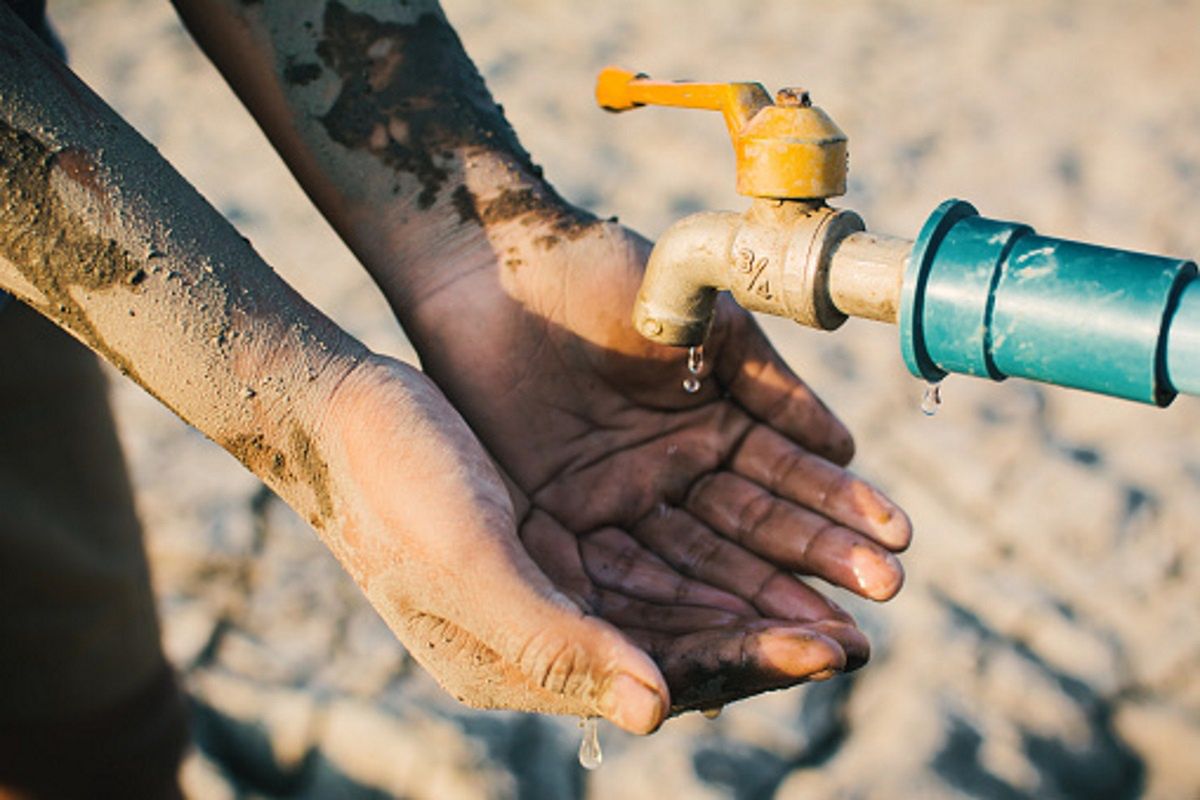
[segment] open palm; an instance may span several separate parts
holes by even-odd
[[[702,388],[693,395],[684,391],[685,353],[643,341],[628,321],[649,244],[614,223],[596,223],[574,236],[531,236],[529,230],[491,232],[491,252],[433,282],[399,308],[427,369],[516,485],[520,538],[531,557],[559,588],[585,610],[610,622],[654,657],[668,682],[674,709],[712,706],[761,691],[825,676],[865,663],[869,646],[851,618],[795,575],[813,575],[872,599],[888,599],[899,589],[903,574],[892,552],[905,548],[911,535],[907,517],[879,492],[842,469],[854,452],[849,434],[776,355],[748,314],[730,303],[722,304],[705,352]]]

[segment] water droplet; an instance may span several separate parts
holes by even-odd
[[[594,717],[581,718],[580,725],[583,734],[578,753],[579,763],[584,769],[595,770],[602,764],[603,756],[598,735],[598,720]]]
[[[723,706],[716,706],[711,708],[703,709],[701,713],[704,717],[710,720],[718,718],[721,714],[723,710]]]
[[[704,360],[703,345],[698,346],[689,347],[687,359],[687,368],[689,375],[683,380],[683,387],[686,392],[690,394],[695,394],[701,387],[701,380],[699,376],[704,366]]]
[[[943,401],[940,382],[938,383],[928,383],[925,388],[920,407],[923,414],[930,417],[936,414]]]

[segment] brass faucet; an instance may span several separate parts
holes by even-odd
[[[659,240],[650,257],[634,311],[634,325],[645,337],[662,344],[690,347],[702,344],[711,324],[717,291],[728,290],[744,308],[785,317],[812,327],[834,330],[850,315],[890,322],[897,320],[901,283],[912,241],[868,234],[859,215],[827,206],[826,200],[846,192],[847,137],[826,113],[813,105],[806,90],[782,88],[773,99],[759,83],[705,83],[653,81],[648,77],[609,66],[597,77],[596,98],[602,107],[616,113],[649,104],[721,111],[735,149],[738,192],[753,199],[746,212],[701,212],[678,221]]]
[[[745,213],[697,213],[674,224],[659,240],[650,257],[635,306],[633,323],[644,336],[663,345],[701,346],[711,324],[717,292],[727,290],[744,307],[831,331],[853,315],[897,324],[901,355],[912,374],[933,383],[955,372],[997,380],[1020,377],[1161,405],[1169,404],[1177,393],[1200,395],[1200,277],[1193,261],[1119,250],[1037,234],[1029,225],[982,217],[968,202],[947,199],[928,217],[915,241],[869,234],[857,213],[827,206],[827,199],[845,193],[847,167],[845,134],[799,89],[782,89],[773,100],[758,83],[701,84],[661,82],[611,67],[600,73],[596,96],[602,107],[618,112],[649,104],[718,110],[724,115],[737,158],[737,191],[753,199]]]

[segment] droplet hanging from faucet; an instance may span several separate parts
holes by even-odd
[[[689,347],[687,359],[687,369],[689,374],[684,380],[682,385],[685,391],[690,394],[695,394],[701,387],[701,379],[699,377],[704,365],[703,345]]]

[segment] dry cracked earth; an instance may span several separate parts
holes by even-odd
[[[766,320],[775,343],[857,432],[860,472],[880,483],[911,511],[917,530],[903,596],[883,607],[851,602],[876,642],[873,663],[854,676],[743,702],[712,721],[690,714],[644,740],[603,729],[604,765],[591,774],[578,767],[576,720],[471,711],[451,701],[412,663],[308,528],[234,461],[114,373],[113,390],[152,556],[167,645],[191,696],[195,741],[184,783],[195,798],[804,798],[1198,798],[1200,790],[1200,400],[1182,399],[1166,411],[1015,381],[998,385],[952,377],[937,417],[920,414],[921,386],[903,371],[893,329],[860,321],[827,335]],[[1180,256],[1200,256],[1200,6],[1195,0],[997,2],[629,2],[446,0],[447,11],[527,145],[566,196],[655,236],[677,217],[700,209],[740,208],[724,129],[716,117],[657,110],[612,117],[593,108],[590,84],[598,67],[615,62],[662,77],[761,80],[770,87],[803,84],[851,137],[851,189],[844,201],[878,230],[911,237],[938,201],[964,196],[990,216],[1023,220],[1048,233]],[[412,354],[364,273],[307,203],[244,112],[159,0],[63,0],[52,8],[77,70],[218,206],[290,282],[369,345],[406,358]]]

